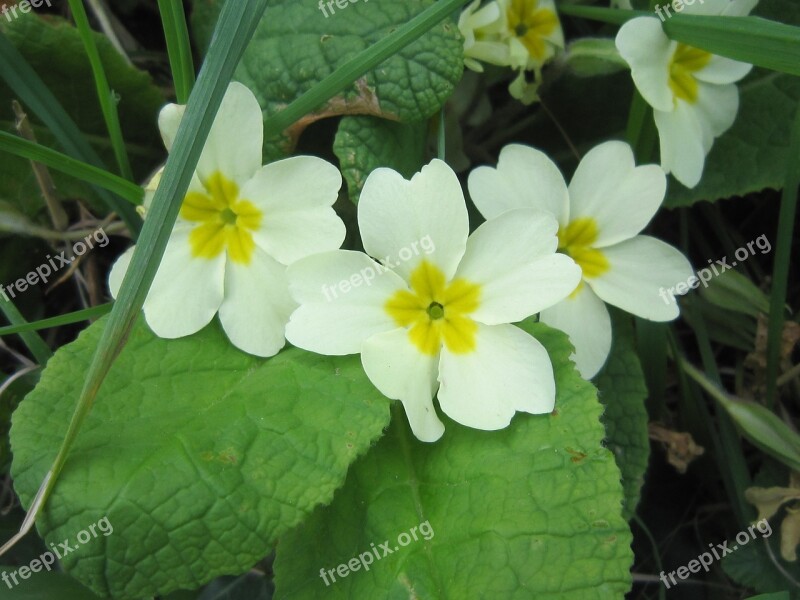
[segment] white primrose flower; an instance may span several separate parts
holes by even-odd
[[[559,221],[558,249],[573,258],[582,270],[582,281],[569,297],[555,306],[542,311],[540,320],[567,333],[575,347],[573,358],[582,376],[588,380],[599,371],[609,354],[612,338],[610,317],[604,302],[646,319],[654,321],[668,321],[678,317],[679,309],[673,296],[664,293],[677,282],[687,280],[693,273],[691,265],[677,249],[655,238],[639,234],[657,212],[665,195],[667,177],[657,165],[636,166],[631,148],[623,142],[607,142],[592,149],[581,161],[568,188],[558,168],[543,152],[527,146],[509,145],[502,149],[497,168],[479,167],[470,174],[468,184],[470,195],[482,215],[491,221],[524,207],[546,210]]]
[[[480,226],[470,237],[464,194],[455,173],[443,162],[435,159],[409,181],[393,170],[381,168],[370,173],[359,200],[358,219],[365,253],[336,250],[302,259],[288,269],[292,294],[300,304],[287,327],[287,339],[296,346],[326,355],[360,354],[367,377],[385,396],[402,402],[414,435],[421,440],[431,442],[443,435],[444,427],[434,409],[433,398],[437,391],[440,408],[454,421],[475,429],[495,430],[507,427],[516,411],[538,414],[553,411],[555,395],[554,377],[549,356],[539,341],[512,324],[559,302],[574,289],[580,278],[580,270],[569,257],[557,253],[556,220],[542,211],[519,209]],[[370,257],[402,257],[415,240],[430,239],[431,252],[381,266]],[[343,281],[362,282],[333,299],[326,291]]]
[[[480,8],[481,0],[476,0],[463,10],[460,16],[458,26],[464,38],[464,62],[466,67],[477,72],[483,72],[483,67],[479,61],[500,66],[510,66],[510,60],[508,46],[502,41],[505,36],[506,24],[497,2],[492,2]]]
[[[752,65],[727,59],[669,39],[664,32],[660,20],[653,16],[636,18],[624,24],[616,37],[616,45],[622,57],[629,63],[635,85],[646,101],[653,107],[655,122],[659,133],[662,168],[688,187],[693,188],[698,184],[703,173],[705,158],[712,148],[714,140],[730,128],[735,120],[739,104],[739,94],[735,84],[750,72]],[[759,0],[706,0],[701,3],[685,4],[684,13],[700,15],[747,16]]]
[[[505,16],[510,36],[508,40],[511,66],[515,68],[531,70],[539,68],[555,54],[556,50],[564,47],[564,35],[553,0],[497,0],[502,12]]]
[[[465,65],[475,71],[482,72],[483,68],[479,61],[500,66],[506,66],[519,71],[519,75],[508,88],[512,96],[530,104],[536,97],[537,82],[528,84],[525,71],[535,71],[537,80],[542,66],[553,56],[558,49],[564,47],[564,38],[553,0],[496,0],[480,7],[480,0],[475,1],[461,13],[459,28],[465,39]]]
[[[345,226],[332,209],[343,180],[335,166],[315,157],[298,156],[262,166],[263,125],[261,108],[251,90],[238,83],[232,83],[224,96],[144,306],[145,320],[157,336],[177,339],[200,331],[219,313],[221,324],[231,342],[239,349],[258,356],[273,356],[285,345],[284,328],[296,305],[289,294],[286,266],[310,254],[339,248],[345,236]],[[185,106],[169,104],[159,114],[159,127],[167,149],[171,149]],[[133,254],[133,247],[119,258],[108,277],[112,295],[116,298]],[[155,175],[153,185],[157,185],[160,175]]]

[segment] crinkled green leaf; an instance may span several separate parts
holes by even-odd
[[[592,385],[582,380],[568,358],[572,348],[563,334],[529,321],[522,325],[549,349],[555,367],[558,398],[553,415],[517,415],[508,428],[494,432],[474,430],[447,421],[444,437],[432,445],[416,441],[400,411],[396,411],[390,432],[350,469],[345,486],[337,492],[332,504],[314,512],[312,517],[280,540],[276,562],[276,598],[298,600],[306,598],[414,598],[420,600],[454,598],[552,599],[585,598],[620,600],[630,587],[631,534],[621,514],[623,494],[612,453],[603,446],[602,408]],[[386,540],[392,553],[374,561],[368,572],[360,569],[325,585],[319,569],[332,569],[380,546]],[[399,548],[413,528],[427,522],[431,526],[415,530],[418,540]]]
[[[357,202],[366,179],[373,170],[380,167],[388,167],[400,172],[405,178],[410,178],[418,171],[425,161],[425,153],[428,134],[428,123],[424,121],[406,124],[368,116],[344,117],[340,123],[334,143],[333,149],[340,162],[340,168],[347,182],[351,201]]]
[[[87,138],[101,154],[109,154],[111,146],[97,96],[91,68],[78,32],[69,22],[57,17],[43,18],[31,12],[10,21],[0,18],[0,32],[10,40],[56,96]],[[143,178],[164,153],[157,127],[158,111],[166,100],[148,74],[128,64],[104,36],[97,34],[96,41],[112,90],[118,95],[121,126],[137,176]],[[30,214],[29,205],[39,208],[43,204],[28,162],[4,153],[0,162],[0,199],[13,201]],[[4,130],[13,131],[14,116],[10,104],[12,93],[0,82],[0,124]],[[53,171],[54,180],[64,196],[88,196],[88,188],[75,180]],[[34,116],[29,115],[39,142],[55,148],[53,136],[38,125]]]
[[[270,552],[276,537],[301,521],[315,505],[329,501],[343,481],[348,465],[378,437],[388,421],[387,404],[365,377],[358,357],[329,358],[289,349],[266,361],[239,352],[227,341],[217,322],[194,336],[178,340],[159,340],[140,322],[107,377],[37,527],[49,543],[75,538],[77,532],[107,515],[115,530],[111,536],[92,541],[66,556],[63,565],[69,573],[96,592],[122,600],[162,594],[177,588],[196,588],[219,575],[242,573]],[[15,486],[25,506],[29,504],[61,443],[90,358],[105,324],[104,318],[52,357],[39,385],[14,413],[11,435]]]
[[[607,445],[614,454],[622,475],[622,483],[625,494],[624,515],[628,520],[634,515],[647,468],[650,451],[648,431],[648,416],[645,402],[648,392],[641,365],[636,351],[632,324],[629,318],[614,311],[614,340],[612,350],[605,366],[594,382],[599,390],[598,396],[605,407],[603,418],[607,434]]]
[[[235,78],[254,90],[266,117],[277,112],[358,53],[384,37],[432,4],[436,0],[360,0],[340,9],[333,4],[335,14],[325,17],[315,2],[299,2],[295,0],[273,0],[266,18],[262,20],[237,70]],[[353,86],[298,122],[279,139],[265,140],[265,154],[275,160],[289,152],[306,126],[322,118],[339,115],[371,115],[406,122],[421,121],[437,112],[452,93],[463,72],[463,40],[454,20],[445,20],[357,81]],[[194,0],[200,16],[195,15],[192,21],[202,40],[207,36],[208,24],[221,0]]]

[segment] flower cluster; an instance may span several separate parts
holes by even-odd
[[[476,0],[462,12],[459,21],[459,28],[465,39],[464,52],[466,66],[474,71],[483,72],[481,62],[511,68],[520,72],[509,88],[513,96],[527,103],[534,100],[541,67],[555,55],[556,51],[564,47],[564,38],[553,0],[495,0],[481,7],[481,0]],[[527,83],[526,72],[534,72],[534,85]]]
[[[365,252],[341,250],[346,228],[332,208],[343,180],[336,167],[316,157],[298,156],[261,166],[262,116],[256,97],[244,85],[232,83],[224,97],[144,307],[145,320],[159,337],[176,338],[193,334],[209,324],[216,314],[231,343],[246,352],[266,358],[277,353],[287,340],[297,347],[327,355],[359,354],[367,376],[385,396],[401,401],[413,432],[420,440],[435,441],[445,432],[433,401],[455,422],[487,431],[506,427],[517,411],[536,414],[552,412],[555,400],[554,374],[549,356],[540,342],[513,324],[539,313],[541,320],[568,333],[575,346],[574,360],[584,377],[592,377],[604,363],[611,347],[611,325],[604,301],[650,320],[669,320],[678,315],[677,304],[664,305],[658,290],[691,274],[691,266],[676,249],[640,233],[660,206],[666,187],[664,171],[654,165],[636,167],[630,147],[617,141],[603,144],[586,155],[568,187],[555,164],[540,151],[516,144],[503,148],[497,168],[478,167],[467,182],[474,203],[487,220],[470,235],[466,200],[457,175],[444,161],[434,160],[408,181],[392,169],[378,168],[367,177],[358,206],[358,223]],[[169,151],[184,112],[183,106],[169,105],[160,112],[159,127]],[[323,291],[366,270],[384,273],[366,286],[355,286],[346,294],[327,297]],[[430,251],[400,262],[380,264],[421,238],[430,240]],[[119,258],[110,275],[110,289],[116,298],[131,259],[133,247]],[[147,205],[160,178],[157,174],[148,186]]]

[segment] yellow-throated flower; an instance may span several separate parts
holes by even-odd
[[[627,22],[620,30],[616,39],[616,45],[623,58],[629,63],[635,85],[646,101],[653,107],[655,122],[659,133],[662,168],[688,187],[695,187],[701,179],[706,155],[711,150],[714,140],[730,128],[735,120],[739,104],[739,94],[735,84],[750,72],[752,65],[731,60],[669,39],[664,32],[660,20],[655,17],[639,17]],[[686,4],[684,12],[690,14],[736,16],[747,16],[759,0],[705,0],[705,3]]]
[[[476,0],[462,12],[459,22],[459,28],[465,39],[464,51],[466,67],[479,72],[483,70],[479,61],[500,66],[508,66],[520,72],[509,88],[511,95],[529,103],[536,97],[537,81],[529,85],[525,71],[535,71],[537,80],[541,68],[564,44],[563,32],[553,0],[495,0],[481,7],[480,0]]]
[[[507,426],[516,411],[542,414],[553,410],[555,394],[553,370],[547,353],[538,341],[512,324],[563,300],[578,284],[581,272],[569,257],[556,253],[558,225],[552,215],[524,208],[482,225],[470,236],[464,195],[454,171],[442,161],[434,160],[409,181],[393,170],[381,168],[370,173],[360,197],[358,219],[365,252],[331,251],[297,261],[288,271],[292,294],[300,304],[287,327],[287,339],[296,346],[327,355],[360,354],[368,378],[387,397],[401,401],[414,434],[422,441],[436,441],[445,430],[434,409],[433,398],[437,391],[440,408],[452,419],[473,429],[494,430]],[[424,237],[432,240],[434,251],[423,255],[405,251]],[[371,257],[405,257],[409,259],[380,266]],[[340,290],[335,296],[325,292],[333,288]]]
[[[299,156],[262,166],[263,125],[261,108],[252,92],[240,83],[230,84],[210,132],[157,273],[144,305],[145,319],[159,337],[176,338],[196,333],[210,322],[217,313],[228,337],[236,347],[258,356],[274,356],[285,344],[284,330],[289,316],[296,306],[289,293],[286,266],[310,254],[340,247],[345,235],[345,226],[332,209],[342,183],[341,175],[333,165],[314,157]],[[159,125],[166,147],[170,151],[185,107],[171,103],[160,112]],[[109,277],[111,292],[116,298],[134,248],[121,255]]]
[[[472,200],[486,219],[499,219],[520,208],[536,208],[551,213],[559,221],[558,242],[559,251],[573,258],[582,270],[582,281],[567,299],[541,313],[541,321],[568,333],[575,348],[574,360],[582,376],[589,379],[601,369],[610,351],[612,339],[610,317],[604,301],[648,320],[667,321],[678,317],[679,309],[672,296],[665,302],[663,292],[692,276],[693,270],[685,257],[675,248],[653,237],[639,235],[658,210],[666,192],[666,176],[657,165],[636,166],[631,148],[623,142],[607,142],[592,149],[581,161],[568,188],[556,164],[537,149],[520,145],[508,145],[501,152],[497,168],[479,167],[470,174],[468,184]]]

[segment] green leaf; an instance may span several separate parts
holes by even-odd
[[[605,408],[602,419],[606,428],[608,448],[613,452],[622,475],[622,483],[625,494],[623,514],[629,520],[635,513],[648,464],[650,449],[648,430],[648,415],[645,402],[649,395],[634,341],[634,334],[631,320],[617,311],[613,311],[614,339],[612,350],[605,366],[595,380],[599,397]]]
[[[497,432],[477,431],[447,421],[445,437],[431,445],[415,440],[396,405],[391,432],[351,468],[344,488],[338,491],[331,505],[317,510],[310,519],[280,540],[275,566],[277,598],[404,598],[431,599],[476,597],[515,599],[597,598],[619,600],[630,587],[631,534],[621,514],[622,491],[612,454],[603,445],[604,431],[599,419],[602,408],[591,385],[580,378],[568,358],[572,350],[565,335],[529,321],[521,325],[548,348],[555,364],[558,396],[554,415],[517,415],[509,427]],[[380,555],[367,572],[361,569],[326,585],[319,573],[371,552],[373,543]],[[386,540],[392,553],[377,549]],[[411,543],[393,550],[408,538]]]
[[[793,590],[788,597],[792,600],[800,600],[800,592],[796,590],[796,585],[783,574],[787,573],[795,581],[800,581],[800,563],[790,563],[783,560],[780,554],[779,532],[774,530],[772,535],[766,540],[759,539],[742,547],[722,559],[721,563],[723,571],[736,582],[761,593],[775,593]],[[765,547],[768,543],[775,563],[771,558]]]
[[[380,167],[389,167],[401,173],[404,177],[409,178],[424,164],[428,133],[428,121],[405,124],[367,116],[344,117],[340,123],[334,142],[333,150],[340,162],[340,168],[347,183],[351,200],[357,202],[366,179],[373,170]]]
[[[28,579],[22,579],[17,575],[18,584],[12,587],[9,598],[16,600],[51,600],[55,599],[62,600],[102,600],[100,598],[68,576],[62,573],[43,571],[29,574]],[[8,581],[13,582],[9,575],[18,571],[19,567],[0,567],[0,573],[8,573]]]
[[[717,307],[758,318],[760,314],[770,314],[769,297],[745,275],[733,269],[729,269],[707,283],[707,287],[701,290],[701,295],[709,302]]]
[[[764,594],[749,597],[747,600],[790,600],[789,591],[780,592]]]
[[[731,129],[715,141],[714,146],[706,159],[703,177],[699,185],[692,189],[688,189],[671,177],[665,205],[671,208],[690,205],[701,200],[713,201],[718,199],[744,195],[767,188],[780,189],[784,183],[789,155],[791,125],[800,100],[800,78],[757,70],[740,85],[740,105],[736,120]]]
[[[140,322],[108,376],[74,446],[73,454],[36,526],[49,544],[75,538],[77,532],[107,515],[115,531],[107,538],[85,545],[63,558],[64,569],[95,592],[123,600],[163,594],[179,588],[195,588],[219,575],[244,572],[270,552],[276,537],[301,521],[317,504],[328,502],[343,481],[349,464],[378,437],[388,421],[388,404],[366,379],[358,357],[329,358],[289,349],[266,361],[233,349],[217,323],[194,336],[178,340],[159,340]],[[14,413],[11,435],[15,486],[25,505],[29,505],[62,440],[86,370],[107,319],[90,326],[76,341],[55,353],[37,386]]]
[[[275,0],[271,3],[268,17],[262,20],[234,77],[254,90],[267,118],[301,95],[361,51],[381,40],[427,8],[438,4],[433,0],[374,0],[348,3],[344,9],[333,8],[337,13],[325,19],[316,2],[298,2],[294,0]],[[407,122],[423,120],[436,113],[452,93],[463,72],[463,40],[454,21],[447,19],[398,52],[321,106],[311,107],[312,112],[290,127],[283,135],[265,141],[266,154],[272,158],[279,158],[291,150],[305,127],[321,118],[351,114],[365,114]],[[206,6],[205,13],[210,18],[214,13]],[[208,4],[207,0],[195,1],[195,5]],[[219,0],[210,0],[212,4],[225,4]]]
[[[627,71],[629,67],[626,61],[621,57],[613,39],[607,38],[592,38],[586,37],[573,41],[568,46],[563,61],[573,74],[582,77],[592,77],[611,74],[621,71]]]

